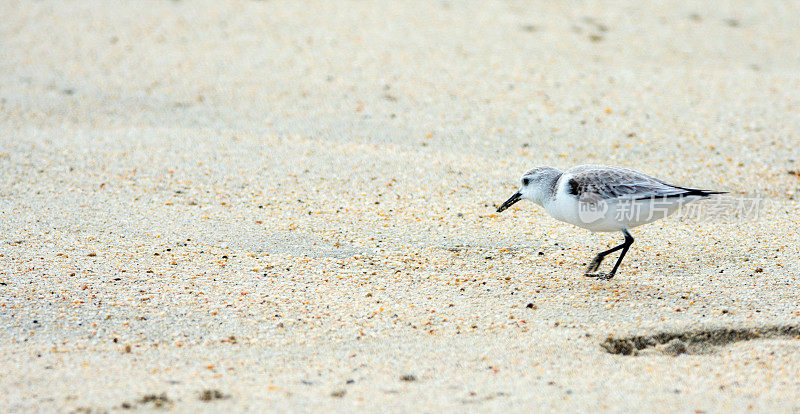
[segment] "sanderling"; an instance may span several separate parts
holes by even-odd
[[[724,192],[695,189],[673,185],[643,173],[624,168],[598,165],[581,165],[563,172],[553,167],[536,167],[523,175],[520,189],[498,208],[497,212],[502,212],[521,199],[528,199],[541,206],[554,218],[596,232],[621,231],[626,239],[622,244],[597,254],[586,269],[585,276],[612,279],[634,239],[627,230],[663,218],[673,213],[686,203]],[[609,273],[596,273],[605,256],[621,249],[617,263]]]

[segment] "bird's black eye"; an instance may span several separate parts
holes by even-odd
[[[527,186],[529,183],[529,179],[527,178],[523,178],[522,181],[523,186]]]

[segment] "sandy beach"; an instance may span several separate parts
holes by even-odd
[[[0,317],[0,412],[104,413],[138,409],[183,412],[800,412],[800,30],[800,6],[791,2],[506,2],[128,1],[34,2],[0,1]],[[495,208],[517,190],[521,173],[540,164],[565,169],[583,163],[629,167],[686,186],[728,191],[723,202],[703,201],[697,215],[678,215],[632,230],[635,241],[614,280],[584,278],[583,271],[593,255],[622,242],[620,233],[592,233],[552,219],[540,207],[521,202],[499,215]]]

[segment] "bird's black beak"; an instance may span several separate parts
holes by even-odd
[[[518,192],[513,195],[498,208],[497,211],[498,213],[503,211],[510,207],[512,205],[519,201],[522,197],[522,193]]]

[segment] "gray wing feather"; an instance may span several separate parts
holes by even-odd
[[[625,168],[601,166],[578,166],[567,171],[562,178],[568,180],[566,190],[580,199],[597,197],[607,200],[623,197],[631,198],[666,197],[680,195],[686,193],[687,189],[674,186],[649,175]]]

